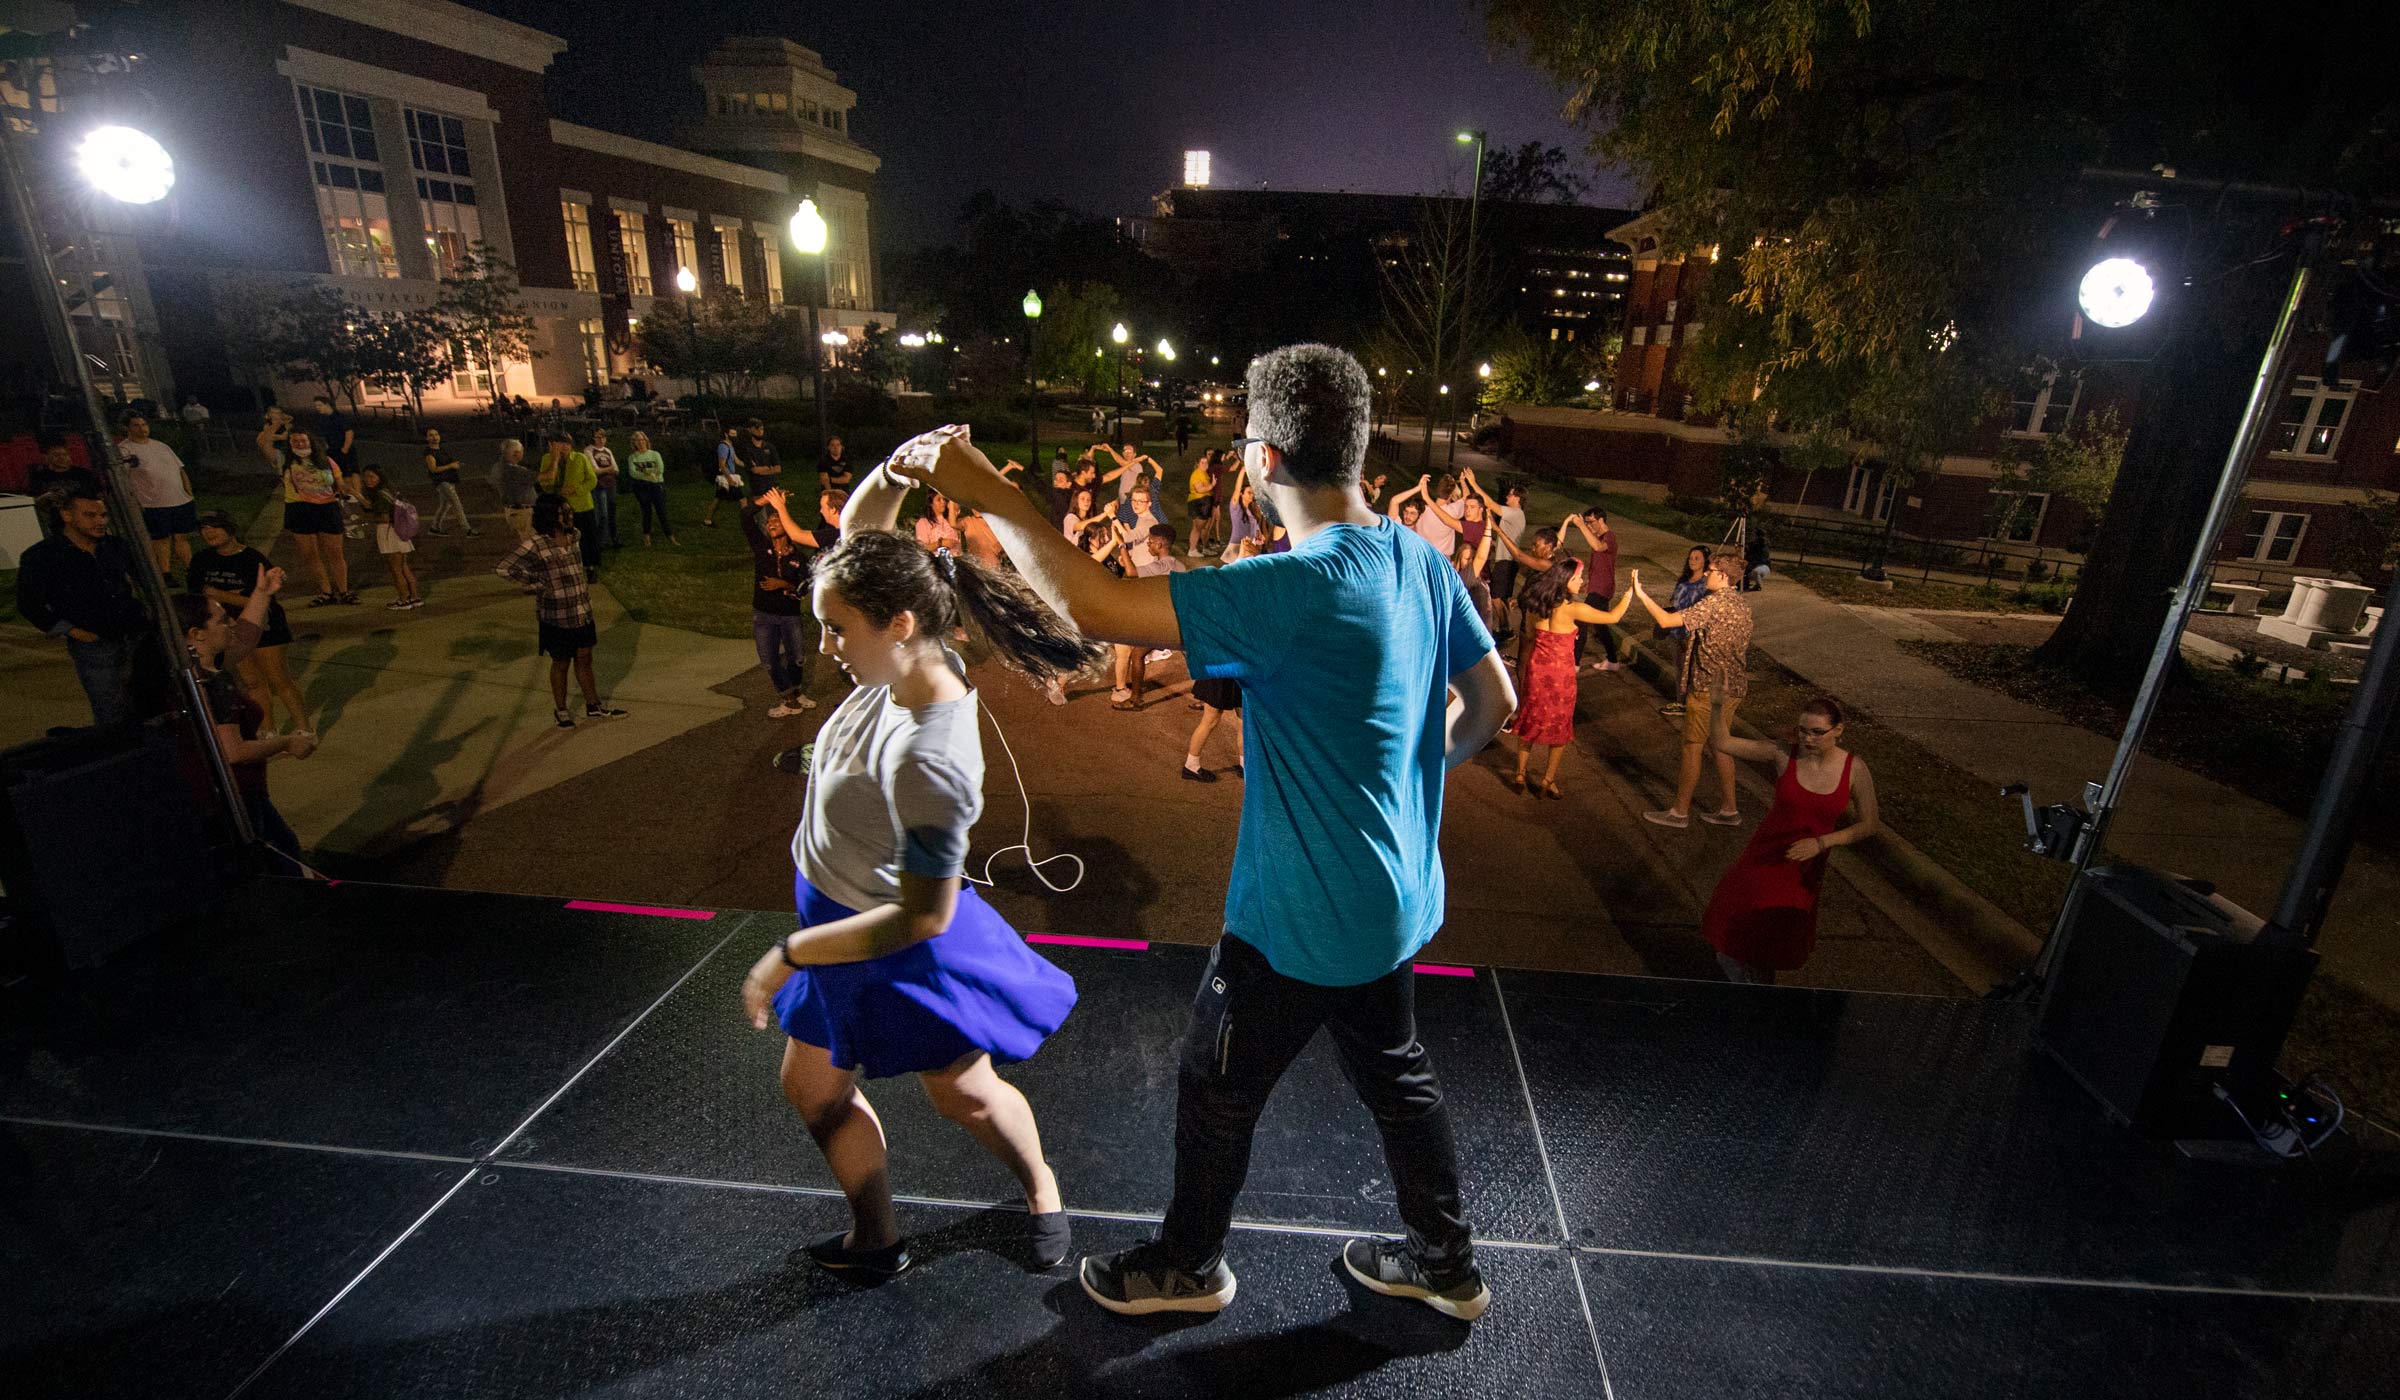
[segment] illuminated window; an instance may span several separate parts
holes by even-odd
[[[562,212],[566,238],[571,284],[577,290],[595,292],[598,288],[588,207],[579,202],[562,200]]]
[[[761,236],[760,243],[767,301],[772,306],[781,306],[785,304],[781,267],[780,250],[772,238]]]
[[[296,83],[297,100],[311,159],[311,172],[332,272],[345,275],[396,278],[400,274],[392,242],[384,172],[366,98]]]
[[[494,389],[493,375],[490,368],[464,340],[453,340],[448,344],[453,372],[451,383],[456,393],[490,395]]]
[[[597,385],[606,383],[610,376],[609,362],[604,325],[600,319],[580,319],[578,323],[578,339],[586,372],[587,383]]]
[[[694,224],[688,220],[669,218],[666,222],[669,233],[676,270],[690,269],[698,276],[699,262]]]
[[[730,227],[719,227],[712,230],[713,236],[718,240],[723,263],[725,287],[737,293],[744,291],[743,263],[740,230]]]
[[[414,109],[403,110],[428,247],[440,274],[455,271],[482,236],[476,189],[467,151],[464,123],[460,118]]]
[[[2323,458],[2334,456],[2359,385],[2354,382],[2338,382],[2330,386],[2311,376],[2295,379],[2276,427],[2276,451],[2283,454]]]
[[[651,295],[653,288],[649,263],[645,216],[638,212],[616,210],[615,215],[624,252],[628,294],[645,296]]]

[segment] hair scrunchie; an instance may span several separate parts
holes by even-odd
[[[948,546],[937,546],[934,551],[934,558],[937,569],[945,583],[955,588],[958,584],[956,559]]]

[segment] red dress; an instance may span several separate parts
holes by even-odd
[[[1521,742],[1546,745],[1564,745],[1572,741],[1577,691],[1577,674],[1574,653],[1575,633],[1536,629],[1532,652],[1526,664],[1526,692],[1512,727]]]
[[[1846,754],[1837,788],[1827,794],[1812,793],[1799,782],[1797,748],[1777,781],[1771,808],[1737,860],[1717,885],[1703,916],[1702,937],[1726,956],[1755,968],[1789,972],[1804,965],[1816,940],[1817,902],[1827,860],[1824,851],[1804,863],[1785,859],[1784,850],[1803,838],[1822,838],[1838,828],[1850,801],[1852,755]]]

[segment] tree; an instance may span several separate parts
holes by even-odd
[[[285,336],[276,346],[283,377],[318,382],[329,400],[348,399],[354,412],[358,408],[357,392],[364,369],[358,327],[373,318],[335,287],[314,283],[296,287],[280,299],[278,318]]]
[[[1096,399],[1108,393],[1114,383],[1115,359],[1108,333],[1126,314],[1116,289],[1103,282],[1087,280],[1055,282],[1043,294],[1043,314],[1035,331],[1034,356],[1035,373],[1044,383],[1076,385],[1085,397]]]
[[[803,316],[730,291],[659,299],[636,334],[635,351],[662,376],[688,380],[701,398],[716,392],[748,395],[761,381],[779,374],[806,375],[814,362]]]
[[[1994,538],[2009,539],[2023,520],[2031,498],[2037,495],[2073,502],[2085,512],[2084,536],[2094,536],[2100,526],[2123,459],[2126,436],[2114,407],[2104,407],[2078,416],[2064,429],[2030,443],[2013,439],[1993,460],[1997,472],[1991,532]]]
[[[906,374],[907,362],[895,332],[889,327],[879,324],[869,324],[861,340],[849,348],[849,360],[863,382],[878,392]]]
[[[1650,183],[1674,244],[1721,251],[1702,340],[1747,335],[1758,363],[1780,379],[1797,365],[1867,366],[1887,432],[1910,383],[1932,384],[1906,364],[1934,334],[1963,334],[1961,364],[1996,387],[2064,333],[2073,269],[2112,203],[2144,185],[2162,187],[2190,223],[2184,263],[2194,276],[2136,401],[2122,466],[2078,600],[2046,649],[2092,686],[2123,690],[2138,676],[2203,520],[2289,262],[2259,255],[2301,198],[2230,193],[2219,181],[2362,197],[2391,189],[2399,168],[2387,81],[2376,71],[2390,49],[2392,7],[2363,0],[2323,7],[2259,6],[2228,0],[2010,0],[1969,7],[1937,0],[1617,0],[1487,0],[1495,38],[1521,48],[1570,89],[1569,111],[1596,127],[1595,151]],[[2114,182],[2096,170],[2150,170],[2181,170]]]
[[[1408,239],[1383,251],[1383,329],[1403,353],[1403,362],[1393,368],[1412,371],[1424,421],[1419,469],[1430,470],[1433,427],[1442,405],[1438,386],[1449,381],[1461,348],[1472,339],[1488,299],[1478,265],[1483,261],[1479,250],[1470,263],[1468,206],[1454,199],[1422,200],[1415,232]]]
[[[251,387],[255,408],[263,414],[268,401],[267,381],[282,374],[291,358],[285,351],[293,339],[286,302],[291,289],[257,283],[228,283],[219,288],[214,304],[218,330],[228,368]]]
[[[496,405],[506,397],[502,365],[533,360],[544,355],[534,342],[535,321],[524,310],[515,266],[502,258],[493,246],[478,240],[453,270],[441,279],[442,295],[436,308],[452,329],[452,335],[466,346],[489,371]]]
[[[356,323],[357,357],[360,380],[371,388],[401,394],[409,404],[412,418],[421,417],[423,392],[450,380],[456,368],[450,348],[456,330],[440,313],[424,309],[370,317]]]
[[[1515,324],[1502,328],[1488,358],[1493,370],[1485,390],[1490,402],[1551,406],[1578,403],[1587,398],[1586,384],[1596,381],[1607,385],[1613,373],[1613,346],[1539,339]]]
[[[1483,198],[1503,202],[1573,204],[1589,190],[1589,182],[1566,152],[1557,146],[1528,141],[1512,149],[1503,147],[1486,153],[1482,183]]]

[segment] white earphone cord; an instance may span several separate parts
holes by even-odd
[[[1036,860],[1030,846],[1031,824],[1030,799],[1017,761],[1003,731],[988,706],[979,704],[978,708],[989,721],[1007,756],[1019,791],[1024,813],[1023,836],[1019,843],[1000,848],[987,856],[982,879],[970,874],[964,876],[970,884],[993,888],[992,869],[999,857],[1017,851],[1024,851],[1030,870],[1053,893],[1066,893],[1078,888],[1085,872],[1085,864],[1080,856],[1069,851]],[[1051,881],[1042,867],[1060,861],[1074,862],[1073,876],[1064,885]]]

